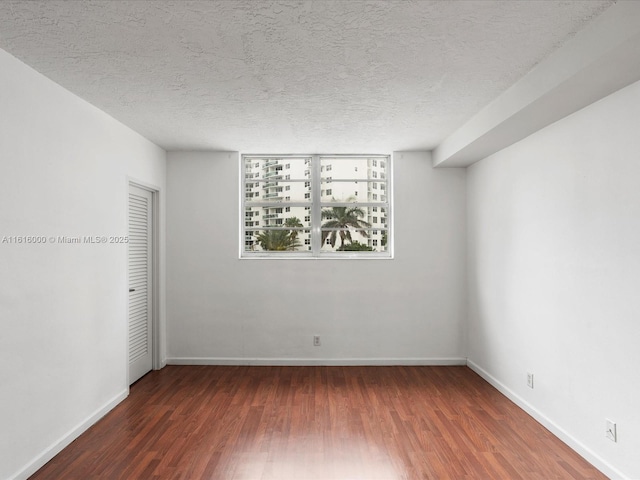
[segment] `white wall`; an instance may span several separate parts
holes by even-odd
[[[164,188],[166,152],[0,50],[0,316],[2,324],[0,345],[0,478],[25,478],[45,462],[84,428],[127,395],[127,286],[126,247],[122,245],[34,245],[1,243],[2,237],[32,235],[54,236],[99,235],[127,235],[127,176]]]
[[[169,152],[167,171],[167,337],[168,363],[411,363],[464,362],[463,327],[465,314],[465,171],[461,169],[433,170],[428,153],[402,153],[395,155],[395,260],[239,260],[239,154],[226,152],[219,153]],[[322,347],[312,347],[312,335],[321,335]]]
[[[612,477],[640,478],[640,294],[640,134],[640,83],[636,83],[558,122],[468,168],[468,242],[469,338],[468,355],[471,365],[524,406],[570,444]],[[605,417],[618,422],[618,444],[605,439]],[[526,387],[526,372],[535,373],[535,389]]]

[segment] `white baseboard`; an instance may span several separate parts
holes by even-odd
[[[128,396],[129,390],[125,389],[92,414],[85,420],[63,436],[39,455],[30,463],[12,477],[9,480],[26,480],[84,432],[104,416]]]
[[[603,473],[611,479],[630,480],[630,479],[587,447],[577,439],[571,435],[528,402],[514,392],[503,384],[477,364],[468,359],[466,365],[531,416],[557,437]]]
[[[414,366],[460,366],[468,364],[466,358],[462,357],[422,358],[254,358],[232,357],[175,357],[166,359],[167,365],[224,365],[245,366],[249,365],[262,366],[393,366],[397,365]]]

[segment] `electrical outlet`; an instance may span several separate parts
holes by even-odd
[[[614,442],[617,442],[617,432],[616,423],[608,419],[606,419],[606,431],[605,433],[607,438]]]
[[[534,377],[533,373],[527,373],[527,386],[532,389],[534,388]]]
[[[316,346],[320,346],[321,344],[320,340],[320,336],[319,335],[315,335],[313,338],[313,345]]]

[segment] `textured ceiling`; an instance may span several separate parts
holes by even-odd
[[[613,3],[609,1],[410,1],[315,0],[311,1],[22,1],[1,0],[0,5],[0,47],[166,149],[213,149],[252,152],[387,152],[395,150],[430,150]]]

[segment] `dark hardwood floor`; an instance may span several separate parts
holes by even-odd
[[[240,367],[170,366],[147,375],[134,385],[128,398],[31,477],[35,479],[198,479],[289,480],[504,479],[602,479],[607,478],[467,367]]]

